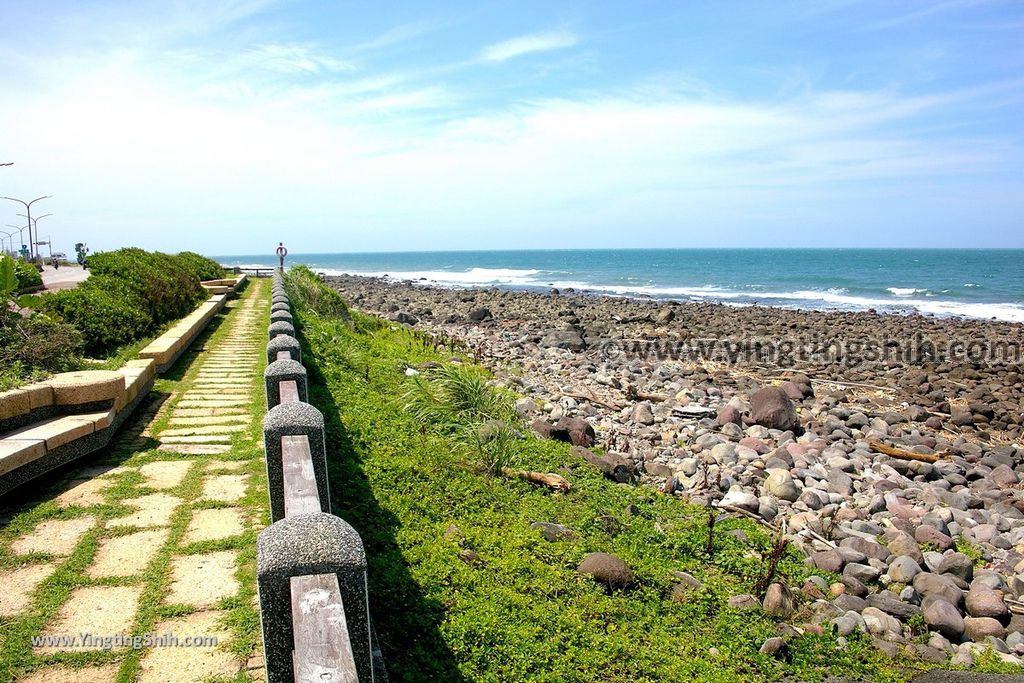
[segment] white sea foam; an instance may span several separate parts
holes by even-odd
[[[555,273],[533,269],[491,268],[475,268],[459,271],[437,270],[409,271],[359,271],[319,268],[312,264],[313,269],[328,275],[348,274],[386,278],[390,281],[411,281],[415,284],[451,287],[463,287],[497,285],[516,287],[553,287],[563,290],[570,289],[608,295],[634,297],[676,298],[694,301],[712,301],[738,306],[760,303],[790,308],[848,310],[876,310],[895,313],[916,313],[1024,322],[1024,305],[1015,303],[992,303],[960,302],[934,298],[935,294],[926,289],[889,287],[890,297],[852,295],[843,287],[820,290],[771,291],[730,289],[712,285],[684,286],[657,286],[630,282],[619,284],[594,284],[579,280],[559,279]]]
[[[359,271],[313,268],[327,275],[340,275],[344,274],[386,278],[391,281],[409,281],[448,286],[475,286],[496,284],[526,286],[544,284],[535,278],[541,271],[534,269],[474,268],[464,271],[427,270],[421,271]]]

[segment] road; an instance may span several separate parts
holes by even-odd
[[[75,287],[89,276],[89,272],[78,265],[70,266],[62,266],[58,269],[54,269],[51,265],[45,265],[41,274],[44,285],[47,291],[53,291],[65,289],[71,289]]]

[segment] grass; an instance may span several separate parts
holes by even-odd
[[[777,624],[760,612],[730,609],[728,597],[750,591],[762,573],[772,539],[750,520],[727,518],[715,525],[715,557],[706,557],[707,518],[704,510],[646,488],[617,485],[569,453],[567,445],[528,437],[515,445],[517,467],[561,474],[574,486],[567,495],[554,494],[518,479],[489,475],[450,424],[468,422],[445,397],[432,401],[427,397],[446,390],[426,377],[407,378],[405,369],[449,360],[448,349],[437,350],[416,332],[353,311],[343,320],[300,305],[294,311],[301,330],[304,362],[310,374],[310,397],[327,418],[330,480],[335,511],[359,530],[368,551],[371,613],[393,681],[727,681],[822,680],[836,676],[875,681],[905,680],[926,666],[915,660],[889,660],[864,636],[853,636],[843,646],[833,636],[807,634],[790,642],[785,660],[758,653],[763,640],[776,634]],[[612,552],[632,567],[637,580],[629,590],[609,592],[574,571],[584,555],[594,551]],[[674,570],[691,572],[704,584],[679,603],[671,599]],[[778,564],[781,579],[799,586],[809,571],[791,550]],[[550,543],[529,525],[534,522],[555,522],[571,528],[574,539]],[[479,385],[463,393],[480,398]]]
[[[239,551],[235,577],[241,586],[239,593],[214,607],[225,611],[224,624],[232,635],[228,648],[241,661],[260,651],[260,618],[255,605],[255,551],[257,531],[270,523],[261,445],[262,434],[259,420],[254,418],[248,431],[234,435],[230,452],[214,455],[184,455],[156,451],[157,441],[138,435],[144,426],[156,432],[165,426],[177,398],[193,385],[200,366],[194,362],[202,345],[213,347],[231,331],[223,315],[216,317],[189,351],[157,382],[151,397],[162,404],[156,416],[136,415],[108,447],[44,479],[44,486],[9,497],[0,526],[0,571],[45,561],[56,563],[58,569],[34,591],[30,606],[16,616],[0,618],[0,681],[9,681],[34,670],[57,663],[76,667],[106,663],[119,664],[118,683],[128,683],[138,678],[143,650],[91,651],[36,655],[30,646],[31,638],[43,632],[75,588],[96,585],[141,585],[142,595],[131,633],[145,634],[161,621],[198,611],[187,605],[165,604],[170,582],[169,574],[172,557],[227,549]],[[101,539],[135,532],[134,528],[104,529],[104,521],[133,512],[123,500],[158,492],[146,487],[145,479],[134,467],[158,460],[183,460],[194,464],[177,487],[159,492],[184,500],[171,518],[168,539],[139,576],[93,579],[83,572],[93,561]],[[87,532],[68,558],[39,554],[28,556],[12,554],[11,543],[44,520],[73,518],[94,515],[100,522]],[[186,544],[181,541],[195,510],[229,505],[243,508],[254,524],[241,535],[225,540]],[[126,468],[125,472],[111,476],[114,483],[103,492],[104,502],[97,506],[60,508],[54,499],[83,468],[98,465]],[[201,500],[201,481],[212,461],[244,461],[243,469],[231,474],[249,473],[249,487],[240,502],[230,504]],[[266,411],[262,383],[255,376],[249,397],[249,413],[259,417]],[[268,299],[268,282],[258,282],[241,296]],[[258,326],[264,330],[269,320],[269,306],[263,306]],[[263,336],[257,335],[252,345],[263,355]],[[251,680],[244,671],[231,679],[237,683]],[[262,363],[256,375],[262,378]]]

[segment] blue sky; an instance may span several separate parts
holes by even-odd
[[[29,198],[53,193],[33,211],[54,213],[39,224],[66,251],[79,239],[98,249],[129,244],[172,251],[187,248],[218,254],[264,252],[283,239],[293,252],[572,247],[893,246],[1024,247],[1024,3],[1019,0],[776,0],[772,2],[335,2],[252,0],[108,3],[6,0],[0,36],[0,163],[0,194]],[[5,201],[3,223],[15,223],[18,206]]]

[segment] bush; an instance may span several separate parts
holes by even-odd
[[[42,286],[42,279],[38,270],[31,264],[25,261],[19,260],[14,260],[14,267],[18,291],[23,291],[30,288]]]
[[[95,289],[94,277],[105,275],[121,280],[127,289],[134,293],[138,299],[137,305],[149,315],[151,322],[147,329],[154,329],[165,322],[186,316],[206,295],[200,284],[198,276],[180,260],[173,256],[157,252],[149,252],[136,248],[126,248],[120,250],[94,254],[89,257],[89,265],[93,275],[80,288]],[[122,339],[123,344],[134,339]]]
[[[208,258],[196,253],[187,251],[179,253],[174,257],[193,273],[200,281],[204,281],[220,279],[224,277],[224,269],[216,262]]]
[[[0,366],[19,371],[14,373],[28,379],[34,371],[61,372],[76,368],[79,364],[79,356],[82,346],[82,335],[74,326],[42,314],[35,314],[26,318],[17,313],[5,312],[0,318]]]
[[[94,275],[77,288],[58,292],[43,297],[42,310],[54,314],[80,331],[84,340],[83,349],[89,356],[99,357],[111,352],[120,346],[145,336],[153,327],[153,321],[149,314],[140,307],[138,298],[119,279]]]

